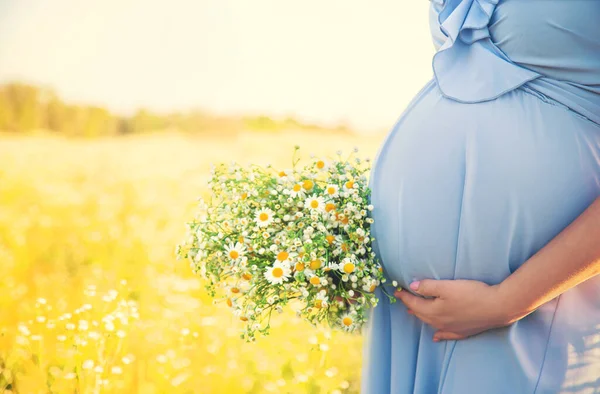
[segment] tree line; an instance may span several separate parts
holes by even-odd
[[[17,133],[41,130],[77,137],[92,137],[121,135],[169,129],[190,133],[203,132],[235,133],[241,130],[259,130],[278,131],[288,129],[323,130],[323,127],[301,123],[295,119],[289,117],[283,120],[275,120],[267,116],[219,116],[203,110],[192,110],[184,112],[158,113],[145,109],[140,109],[131,116],[118,115],[100,106],[66,103],[52,89],[19,82],[12,82],[0,86],[0,131]],[[331,130],[345,133],[350,131],[344,124]]]

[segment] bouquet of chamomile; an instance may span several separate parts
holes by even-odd
[[[300,166],[299,147],[295,146],[291,168],[285,169],[254,165],[242,166],[236,163],[211,165],[210,199],[199,199],[198,212],[193,220],[187,223],[188,233],[186,240],[177,246],[177,257],[187,259],[195,273],[199,273],[206,283],[205,287],[216,302],[224,302],[241,321],[245,322],[240,338],[254,342],[257,332],[268,335],[272,311],[282,312],[287,303],[294,304],[297,315],[315,326],[325,320],[330,327],[352,332],[358,331],[366,321],[368,308],[377,306],[378,300],[374,293],[375,289],[387,280],[371,246],[370,226],[373,222],[366,175],[370,162],[356,157],[357,147],[344,159],[338,150],[336,158],[312,158]],[[383,291],[393,303],[396,299]]]

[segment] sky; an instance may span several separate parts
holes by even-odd
[[[390,128],[412,98],[432,76],[431,60],[434,50],[429,31],[429,0],[73,0],[0,0],[0,82],[19,80],[51,87],[66,101],[100,105],[122,114],[129,114],[141,107],[162,111],[202,108],[221,114],[263,114],[276,117],[293,116],[304,122],[333,125],[343,122],[362,131],[381,131]]]

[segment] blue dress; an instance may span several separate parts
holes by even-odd
[[[430,24],[437,51],[433,58],[433,79],[418,93],[389,132],[374,161],[370,179],[373,225],[374,249],[383,266],[388,286],[394,280],[406,289],[411,281],[427,278],[444,279],[476,279],[493,285],[501,282],[567,226],[600,195],[600,0],[431,0]],[[463,340],[432,342],[434,329],[407,312],[402,302],[390,303],[379,286],[375,291],[381,302],[369,311],[370,320],[363,329],[364,339],[361,392],[365,394],[511,394],[600,393],[600,275],[574,287],[509,327],[491,330]]]

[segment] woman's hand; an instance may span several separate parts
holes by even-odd
[[[428,279],[412,283],[411,287],[417,294],[436,297],[432,299],[424,299],[404,291],[394,293],[414,315],[438,330],[434,335],[434,340],[451,339],[461,339],[489,329],[508,325],[531,313],[542,305],[582,282],[600,274],[600,197],[597,197],[589,207],[560,233],[498,285],[491,286],[479,281],[467,280],[432,280]]]
[[[508,311],[498,286],[491,286],[479,281],[471,280],[433,280],[427,279],[411,283],[410,288],[419,295],[436,297],[429,299],[425,299],[405,291],[395,291],[394,295],[406,305],[408,312],[436,329],[433,341],[462,339],[493,328],[505,326],[523,317],[513,318]]]

